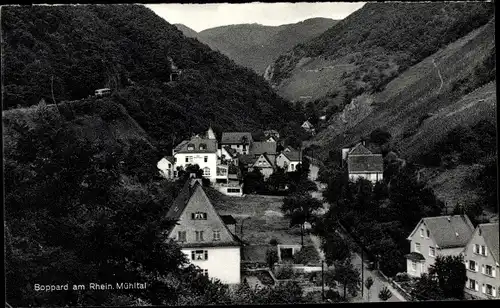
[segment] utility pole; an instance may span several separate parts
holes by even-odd
[[[363,299],[364,291],[364,251],[362,246],[361,248],[361,277],[362,275],[361,284],[361,291],[362,297]]]
[[[324,286],[324,260],[321,261],[322,267],[322,300],[325,301]]]

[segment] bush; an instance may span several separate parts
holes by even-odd
[[[276,238],[272,238],[269,243],[269,244],[273,246],[277,246],[279,243],[277,239]]]
[[[397,282],[404,282],[409,281],[409,277],[407,273],[405,272],[399,272],[401,273],[397,273],[394,280]]]
[[[313,246],[307,246],[305,247],[304,247],[298,252],[294,255],[294,263],[297,264],[307,264],[311,262],[317,262],[319,261],[318,254],[316,250]]]
[[[293,268],[288,264],[282,266],[277,268],[275,271],[275,276],[276,278],[281,280],[286,279],[291,279],[295,276]]]

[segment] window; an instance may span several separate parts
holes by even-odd
[[[412,261],[411,265],[411,269],[412,271],[416,271],[417,265],[418,264],[414,261]]]
[[[203,176],[210,176],[210,168],[206,167],[204,168],[203,169]]]
[[[220,231],[216,230],[214,230],[213,233],[213,240],[215,241],[219,241],[221,239],[220,236]]]
[[[489,276],[493,276],[493,270],[492,266],[488,265],[486,265],[485,268],[484,274],[488,275]]]
[[[193,144],[189,144],[187,148],[189,152],[190,151],[194,151],[195,147]]]
[[[481,245],[481,250],[480,254],[484,256],[487,256],[486,247],[487,246]]]
[[[205,163],[208,162],[208,156],[204,156],[204,161]]]
[[[476,262],[472,260],[469,260],[469,270],[474,271],[476,271]]]
[[[426,238],[429,238],[430,236],[430,231],[428,230],[426,230]]]
[[[292,164],[290,165],[292,172],[294,170],[295,166],[296,165]]]
[[[186,231],[179,231],[178,234],[178,241],[181,242],[186,242]]]
[[[199,150],[206,150],[206,148],[207,148],[205,144],[200,144],[199,146]]]
[[[193,220],[206,220],[207,218],[207,213],[201,212],[195,212],[197,213],[192,213],[191,217],[192,217]]]
[[[240,193],[240,189],[238,188],[228,188],[227,191],[229,193]]]
[[[434,257],[435,257],[435,247],[429,247],[429,256]]]
[[[485,292],[486,291],[485,293],[489,295],[493,295],[493,287],[491,285],[487,284],[486,283],[486,288]]]
[[[171,168],[171,163],[168,163],[168,168]]]
[[[202,272],[203,275],[207,277],[208,277],[208,269],[203,269]]]
[[[422,227],[420,230],[420,237],[424,237],[424,230]]]
[[[185,161],[187,163],[192,163],[193,161],[193,156],[186,156]]]
[[[415,251],[417,252],[421,252],[421,247],[420,243],[415,243]]]
[[[199,241],[204,241],[203,235],[204,231],[195,231],[195,233],[196,241],[201,242]]]
[[[206,250],[198,250],[194,251],[191,251],[191,254],[192,260],[207,260],[208,258],[208,251]]]
[[[468,288],[472,290],[477,290],[477,284],[475,280],[471,279],[469,279],[469,283]]]

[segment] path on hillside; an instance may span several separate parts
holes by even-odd
[[[381,302],[377,295],[383,287],[387,287],[392,292],[393,296],[387,302],[395,302],[406,301],[406,299],[396,290],[379,274],[377,270],[373,270],[371,271],[367,269],[366,259],[363,268],[363,278],[372,277],[374,282],[370,290],[370,302]],[[321,260],[324,260],[324,253],[321,248],[319,237],[310,234],[311,239],[320,256]],[[324,187],[318,181],[314,181],[318,187],[318,191],[311,193],[311,195],[321,201],[323,201],[322,194]],[[361,272],[361,256],[357,253],[353,253],[352,262],[353,266]],[[311,163],[309,176],[311,180],[316,178],[319,167]],[[368,302],[367,291],[365,288],[364,293],[364,297],[361,297],[361,293],[359,292],[358,296],[352,299],[353,302]],[[349,235],[342,232],[342,230],[338,230],[337,232],[340,236],[353,242]],[[328,203],[324,201],[324,213],[328,210]]]
[[[442,76],[440,72],[440,70],[437,65],[433,57],[432,62],[434,66],[437,70],[439,77],[441,81],[440,87],[439,87],[437,95],[438,94],[439,94],[441,90],[444,83]]]

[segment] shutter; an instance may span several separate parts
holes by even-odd
[[[483,255],[488,256],[487,250],[488,251],[487,247],[485,246],[484,250],[485,254]]]
[[[207,218],[207,213],[203,213],[203,217],[205,221]]]
[[[483,265],[482,264],[481,269],[482,274],[485,274],[485,266]]]
[[[195,213],[191,213],[192,220],[196,219],[195,218]]]
[[[191,254],[192,260],[195,260],[195,251],[191,251]]]
[[[475,272],[479,272],[479,263],[476,262],[475,271]]]
[[[496,270],[493,266],[492,268],[492,276],[495,277],[496,277]]]
[[[206,250],[205,249],[204,254],[205,260],[208,260],[208,251]]]
[[[475,291],[479,291],[479,285],[476,281],[474,285],[475,287]]]
[[[496,297],[496,289],[494,286],[492,289],[492,296],[495,297]]]
[[[482,293],[486,293],[486,289],[485,284],[482,284]]]

